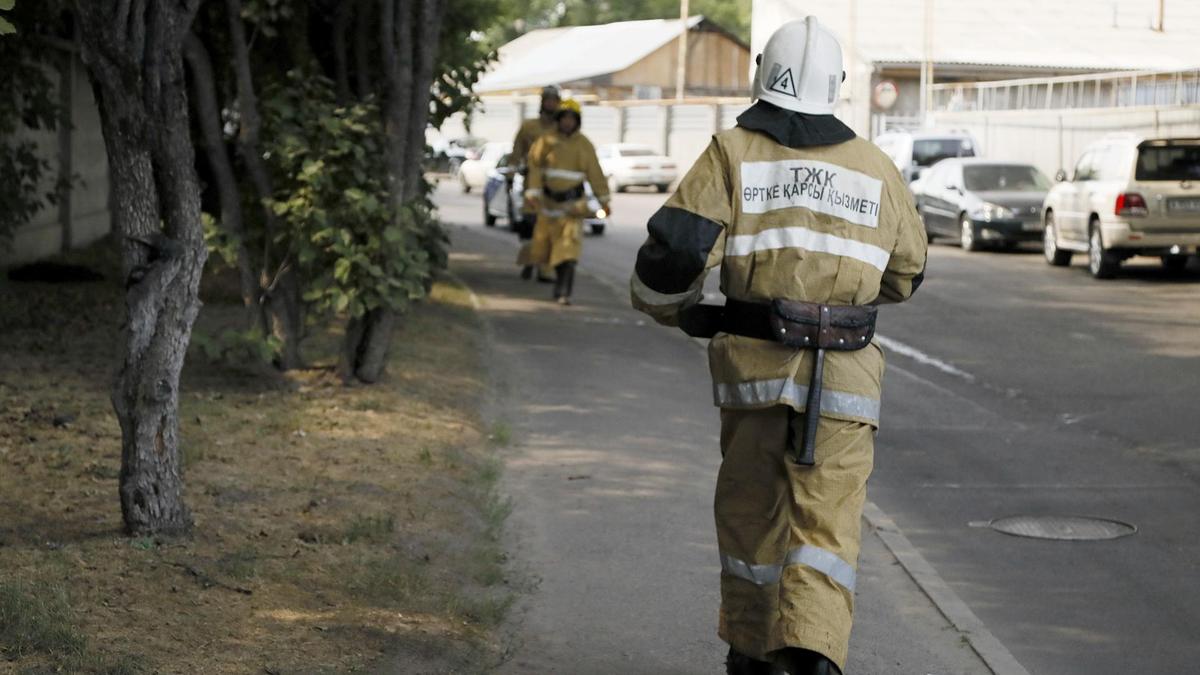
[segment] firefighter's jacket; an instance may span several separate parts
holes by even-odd
[[[907,187],[891,160],[871,143],[858,137],[828,145],[789,147],[766,133],[740,126],[717,135],[680,184],[678,190],[648,222],[649,238],[639,251],[631,287],[633,305],[666,326],[678,325],[679,311],[700,301],[706,270],[721,265],[721,289],[727,298],[762,303],[778,298],[838,305],[860,305],[907,300],[922,280],[927,250],[927,238]],[[758,409],[783,404],[803,412],[814,354],[773,342],[721,333],[710,341],[709,356],[716,405],[728,409]],[[829,352],[826,357],[821,416],[878,426],[884,355],[876,343],[853,352]]]
[[[520,126],[513,142],[513,147],[511,155],[514,159],[514,164],[520,171],[526,167],[528,155],[535,142],[544,135],[553,132],[556,128],[556,123],[553,118],[542,116],[524,121]]]
[[[543,135],[533,144],[528,157],[528,176],[525,188],[525,200],[537,199],[545,213],[563,210],[564,206],[551,198],[550,193],[565,193],[581,186],[585,180],[590,184],[594,194],[600,202],[606,204],[609,200],[609,189],[594,148],[590,140],[578,130],[568,136],[557,131]]]

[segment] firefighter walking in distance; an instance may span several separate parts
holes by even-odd
[[[516,169],[524,178],[527,184],[528,178],[527,168],[529,152],[539,138],[554,131],[557,127],[555,116],[561,104],[561,91],[557,85],[548,85],[542,89],[538,117],[526,120],[520,126],[513,142],[512,156],[516,161]],[[514,228],[522,242],[517,261],[521,268],[521,278],[526,279],[532,278],[535,266],[530,263],[530,242],[536,220],[536,211],[527,199],[522,203],[521,218]],[[538,269],[538,280],[547,282],[551,281],[548,270]]]
[[[730,645],[727,667],[730,674],[831,675],[844,669],[851,628],[862,511],[878,425],[884,356],[873,336],[877,303],[905,301],[923,280],[927,241],[908,189],[893,163],[873,144],[858,137],[832,114],[844,76],[839,41],[811,17],[784,25],[768,40],[755,77],[755,104],[739,117],[736,128],[717,134],[665,205],[648,222],[649,237],[638,253],[631,289],[633,305],[663,324],[711,338],[708,351],[716,405],[720,408],[722,462],[717,479],[714,508],[721,566],[719,635]],[[705,271],[720,265],[725,306],[700,304]]]
[[[581,254],[583,231],[582,219],[590,214],[584,182],[588,182],[603,209],[611,213],[609,189],[592,142],[580,132],[581,108],[577,100],[565,99],[556,114],[557,130],[536,140],[529,154],[525,200],[537,208],[537,217],[530,249],[530,262],[537,265],[549,265],[555,272],[554,299],[562,305],[570,304],[573,288],[576,264]]]

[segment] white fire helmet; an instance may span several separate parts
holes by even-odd
[[[844,75],[841,46],[835,36],[819,24],[815,16],[786,23],[771,35],[760,58],[753,85],[754,98],[763,100],[785,109],[803,113],[822,115],[833,114]]]

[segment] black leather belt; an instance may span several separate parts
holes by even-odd
[[[698,304],[683,311],[680,317],[680,327],[689,335],[696,337],[714,337],[718,332],[777,342],[799,349],[813,349],[816,353],[806,401],[804,433],[800,446],[793,458],[797,464],[812,466],[815,462],[814,451],[820,415],[825,354],[826,350],[853,351],[866,347],[874,336],[877,308],[873,306],[839,306],[777,299],[769,303],[755,303],[729,299],[724,306]]]
[[[553,201],[558,202],[566,202],[575,200],[584,196],[585,192],[583,185],[581,184],[573,188],[564,191],[558,192],[548,189],[544,189],[544,194]]]

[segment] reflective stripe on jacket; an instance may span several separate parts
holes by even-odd
[[[842,305],[905,301],[921,282],[926,258],[926,236],[908,188],[892,162],[873,144],[858,137],[838,144],[792,148],[778,143],[767,134],[739,127],[717,134],[668,201],[648,222],[649,238],[639,252],[631,287],[633,305],[665,325],[677,325],[680,310],[700,300],[706,270],[721,265],[721,289],[727,297],[756,303],[778,298]],[[812,362],[811,352],[748,337],[720,334],[710,341],[709,356],[716,405],[726,408],[761,408],[782,403],[803,411]],[[883,354],[877,343],[856,352],[829,352],[825,365],[822,416],[878,425]]]
[[[592,143],[582,133],[577,131],[568,136],[556,131],[542,136],[534,144],[529,154],[526,196],[541,197],[544,190],[561,193],[577,187],[587,180],[598,200],[606,203],[609,198],[609,189]]]

